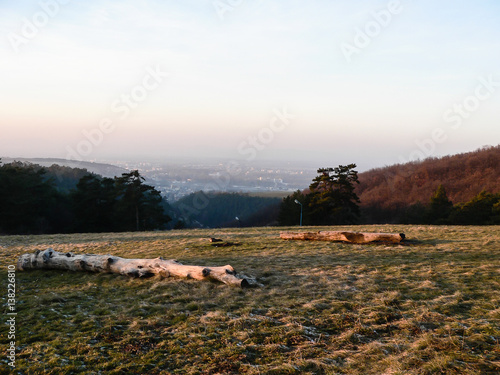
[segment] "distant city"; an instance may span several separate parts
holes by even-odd
[[[257,195],[272,196],[285,196],[289,193],[298,189],[303,189],[309,185],[316,172],[315,168],[303,168],[288,166],[278,168],[274,167],[246,165],[235,162],[216,162],[212,163],[188,162],[179,164],[160,162],[130,162],[116,161],[112,164],[128,170],[138,169],[147,180],[147,183],[154,186],[171,202],[197,191],[243,192]]]

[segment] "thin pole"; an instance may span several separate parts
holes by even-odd
[[[300,205],[301,209],[300,214],[300,226],[302,226],[302,217],[303,207],[302,203],[301,203],[296,199],[295,198],[295,203]]]

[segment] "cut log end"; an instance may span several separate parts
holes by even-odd
[[[210,274],[210,270],[209,268],[205,268],[202,270],[202,274],[204,277],[208,277]]]

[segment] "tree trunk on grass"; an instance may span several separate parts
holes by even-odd
[[[174,260],[166,260],[160,257],[153,259],[128,259],[110,255],[105,255],[85,254],[77,255],[70,253],[60,253],[50,248],[43,251],[38,250],[32,254],[25,254],[20,256],[17,263],[17,269],[22,271],[36,269],[57,269],[77,271],[89,271],[96,272],[113,273],[135,277],[150,277],[156,275],[163,277],[170,277],[170,276],[203,280],[216,280],[231,286],[246,287],[251,286],[249,280],[237,277],[236,272],[233,267],[229,265],[216,267],[209,267],[184,265]]]
[[[280,232],[280,238],[288,240],[306,240],[329,241],[336,241],[363,244],[375,242],[399,243],[405,239],[405,235],[402,233],[398,234],[386,233],[365,233],[341,231],[320,231],[318,232]]]

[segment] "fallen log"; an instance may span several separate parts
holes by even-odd
[[[359,244],[363,244],[375,242],[398,243],[405,239],[405,234],[403,233],[396,234],[390,233],[366,233],[342,231],[321,231],[317,232],[280,232],[280,238],[287,240],[312,240],[321,241],[344,242]]]
[[[179,277],[200,280],[216,280],[231,286],[245,287],[249,287],[252,280],[238,277],[233,267],[229,265],[215,267],[211,267],[184,265],[174,260],[166,260],[161,257],[153,259],[128,259],[110,255],[106,255],[61,253],[50,248],[43,251],[38,250],[34,253],[30,254],[24,254],[19,257],[17,263],[17,269],[21,271],[37,269],[58,269],[76,271],[85,271],[109,273],[113,273],[135,277],[150,277],[156,275],[163,277]]]

